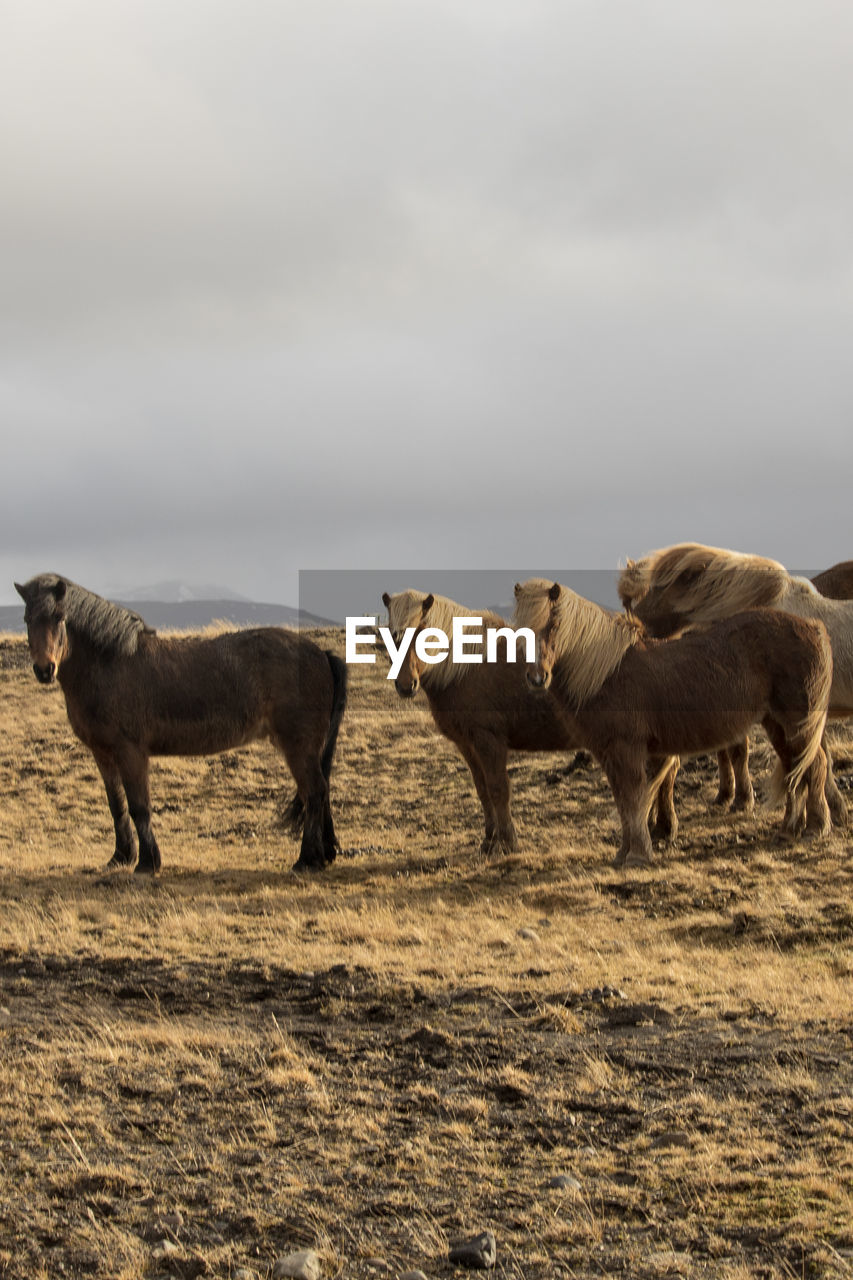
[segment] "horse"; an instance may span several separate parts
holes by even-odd
[[[824,793],[825,759],[821,746],[832,679],[832,655],[826,628],[817,621],[791,617],[768,608],[745,611],[667,642],[651,638],[637,619],[611,613],[560,584],[536,578],[517,586],[513,626],[529,626],[536,634],[536,657],[525,673],[532,688],[550,691],[550,701],[558,708],[569,733],[598,759],[611,786],[621,823],[622,841],[614,866],[649,865],[653,855],[646,821],[652,793],[646,770],[651,762],[660,778],[671,765],[671,758],[716,750],[744,736],[752,723],[762,721],[779,758],[773,792],[788,801],[782,830],[795,836],[805,824],[806,792],[810,803],[808,822],[824,835],[831,825]]]
[[[842,600],[853,600],[853,560],[847,560],[836,564],[811,578],[812,583],[821,594],[827,597]]]
[[[108,867],[132,867],[136,858],[134,826],[140,847],[136,872],[159,873],[162,856],[151,826],[149,760],[151,756],[213,754],[268,736],[284,756],[298,788],[289,816],[303,830],[296,870],[319,870],[334,860],[338,847],[329,800],[329,779],[338,733],[346,703],[347,677],[346,664],[305,637],[274,626],[242,630],[206,637],[166,638],[147,626],[140,615],[91,592],[60,575],[44,573],[15,588],[23,599],[33,672],[41,684],[61,686],[71,727],[92,753],[103,780],[115,830],[115,850]]]
[[[791,575],[780,562],[761,556],[687,542],[658,550],[637,561],[629,561],[617,584],[624,607],[655,636],[668,636],[685,626],[717,620],[739,610],[762,606],[821,621],[827,626],[833,653],[833,678],[828,715],[831,720],[853,716],[853,601],[833,599],[823,595],[809,579]],[[847,823],[847,807],[834,779],[830,752],[823,743],[827,759],[827,797],[834,822],[842,827]]]
[[[472,651],[478,635],[482,643],[486,628],[507,628],[506,620],[489,610],[472,610],[445,597],[412,589],[381,597],[388,612],[389,627],[397,642],[409,626],[415,631],[394,684],[400,697],[410,700],[422,687],[437,729],[456,746],[470,770],[483,813],[485,831],[480,848],[482,854],[517,851],[518,838],[511,811],[510,786],[507,768],[508,750],[557,751],[577,749],[581,744],[547,700],[537,697],[528,686],[521,660],[510,661],[506,638],[498,640],[497,662],[456,663],[449,654],[441,663],[425,663],[416,654],[417,633],[433,626],[450,635],[453,617],[481,618],[481,626],[466,627]],[[676,821],[671,789],[662,788],[654,835],[674,839]]]

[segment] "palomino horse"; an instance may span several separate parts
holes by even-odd
[[[640,624],[622,615],[613,615],[557,583],[536,579],[516,586],[515,627],[530,626],[537,635],[536,662],[527,670],[530,686],[548,689],[570,733],[598,758],[610,783],[621,821],[622,841],[615,865],[649,864],[652,852],[647,826],[650,792],[646,769],[650,760],[661,760],[660,776],[669,764],[665,758],[713,751],[744,736],[751,724],[761,720],[780,759],[774,788],[789,801],[783,829],[794,835],[804,823],[805,790],[810,797],[810,819],[823,835],[831,824],[824,794],[825,760],[821,745],[832,678],[832,657],[826,629],[819,623],[764,609],[743,612],[710,627],[686,632],[681,638],[662,642],[646,637]]]
[[[519,843],[511,812],[507,759],[509,749],[528,751],[556,751],[576,748],[582,745],[548,701],[536,696],[527,685],[523,652],[511,662],[504,639],[498,641],[497,662],[459,663],[448,657],[440,663],[424,663],[415,653],[418,632],[435,626],[449,636],[453,618],[481,617],[483,626],[467,628],[472,643],[479,637],[483,651],[483,634],[487,628],[507,628],[506,620],[488,611],[468,609],[447,598],[409,589],[395,595],[383,594],[390,628],[397,641],[409,627],[415,631],[394,685],[399,695],[411,699],[422,686],[438,730],[456,745],[469,767],[483,811],[485,830],[481,851],[515,850]],[[655,834],[673,837],[675,816],[671,791],[663,791]]]
[[[637,561],[629,561],[619,580],[619,593],[626,608],[653,636],[668,637],[683,628],[720,619],[740,610],[764,606],[824,622],[828,630],[833,654],[833,676],[828,715],[831,720],[853,716],[853,601],[827,598],[806,578],[793,576],[777,561],[763,557],[687,542],[656,551]],[[824,741],[827,764],[827,798],[834,823],[846,826],[847,808],[832,775],[831,756]]]
[[[24,600],[30,650],[36,676],[43,684],[60,683],[73,731],[92,752],[103,779],[115,829],[116,848],[109,866],[132,866],[136,855],[131,819],[140,843],[136,871],[157,873],[162,857],[150,823],[149,758],[153,755],[191,755],[217,753],[268,736],[284,756],[298,787],[291,815],[304,826],[297,869],[321,869],[335,858],[337,843],[329,801],[329,774],[346,697],[346,666],[340,659],[295,633],[271,627],[232,632],[211,637],[162,638],[137,615],[57,575],[43,574],[16,588]]]

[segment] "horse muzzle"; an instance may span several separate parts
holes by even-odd
[[[397,679],[395,682],[395,688],[399,696],[406,699],[412,699],[417,693],[419,689],[419,681],[415,680],[409,685],[402,685]]]
[[[534,668],[529,668],[526,673],[527,684],[534,689],[547,689],[551,680],[551,671],[544,671]]]
[[[43,665],[36,663],[33,664],[33,670],[36,677],[39,682],[45,685],[51,684],[55,682],[57,671],[57,664],[51,661]]]

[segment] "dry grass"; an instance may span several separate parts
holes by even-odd
[[[409,1267],[447,1274],[447,1242],[490,1226],[497,1236],[499,1276],[850,1276],[853,1271],[853,987],[851,863],[846,832],[819,844],[780,844],[774,814],[729,818],[710,809],[715,777],[709,761],[689,766],[678,783],[682,838],[654,870],[627,875],[610,869],[617,839],[612,801],[596,767],[553,756],[518,756],[513,763],[514,802],[524,853],[480,861],[480,812],[465,765],[435,732],[424,704],[399,702],[381,668],[351,667],[351,697],[333,777],[333,804],[345,852],[325,875],[305,880],[288,871],[298,851],[277,820],[292,783],[272,748],[256,747],[206,760],[157,760],[151,782],[164,871],[157,881],[102,870],[112,851],[111,823],[94,762],[71,735],[60,694],[35,684],[21,639],[0,637],[0,895],[0,1277],[269,1274],[276,1256],[310,1244],[328,1276],[392,1276]],[[853,737],[834,729],[842,784],[851,782]],[[572,1174],[580,1189],[548,1187],[557,1174]],[[756,781],[769,776],[767,750],[759,746]]]

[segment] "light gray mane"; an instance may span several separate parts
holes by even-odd
[[[62,577],[66,585],[66,593],[61,605],[68,627],[87,639],[94,647],[106,654],[132,655],[137,651],[139,638],[142,633],[152,631],[138,614],[122,606],[107,600]],[[32,608],[51,613],[57,608],[52,590],[60,580],[60,575],[42,574],[25,585],[31,593]]]

